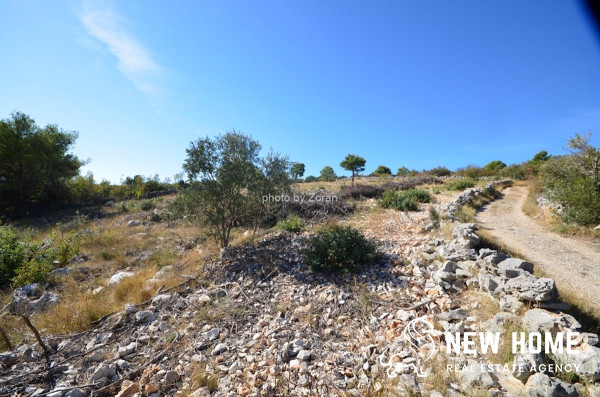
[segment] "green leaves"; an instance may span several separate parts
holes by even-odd
[[[262,204],[262,197],[267,194],[278,194],[289,189],[290,184],[288,159],[271,150],[264,159],[259,157],[261,145],[249,136],[234,131],[213,138],[203,138],[191,143],[186,151],[187,155],[183,167],[191,184],[190,188],[183,191],[171,207],[174,212],[191,215],[208,227],[210,233],[222,247],[228,246],[231,230],[237,225],[244,223],[256,223],[268,209],[268,203]]]
[[[359,231],[349,226],[331,225],[326,225],[319,230],[316,235],[309,239],[307,247],[303,252],[304,257],[307,263],[311,266],[313,270],[326,273],[339,272],[345,273],[358,270],[363,265],[374,263],[377,259],[377,245],[374,241],[369,240]]]
[[[412,189],[402,192],[392,189],[388,189],[383,193],[381,198],[378,203],[383,208],[390,208],[406,212],[407,211],[418,211],[418,203],[427,203],[431,202],[431,197],[428,191],[417,189]]]
[[[600,149],[593,147],[589,142],[590,137],[576,134],[574,138],[569,139],[568,144],[571,153],[564,156],[554,156],[543,161],[539,169],[539,176],[546,195],[552,200],[563,205],[562,217],[565,222],[592,226],[600,223]]]
[[[0,196],[5,207],[10,212],[23,214],[26,208],[41,202],[55,201],[66,196],[66,189],[65,182],[78,174],[79,169],[84,163],[68,152],[77,139],[77,133],[60,130],[56,125],[49,125],[43,128],[38,127],[30,117],[20,112],[14,112],[10,119],[0,120]]]

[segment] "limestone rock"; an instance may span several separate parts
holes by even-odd
[[[535,302],[549,301],[557,297],[557,291],[555,285],[554,280],[549,278],[539,278],[533,275],[526,273],[514,278],[509,279],[504,286],[504,290],[511,293],[521,301],[537,301]]]
[[[120,271],[116,273],[109,279],[109,280],[107,284],[109,286],[113,286],[119,283],[124,279],[130,277],[134,275],[134,273],[126,271]]]
[[[531,332],[550,332],[555,335],[558,332],[579,332],[581,328],[581,324],[571,315],[562,313],[555,313],[542,309],[535,308],[527,311],[524,315],[522,321],[525,328]]]

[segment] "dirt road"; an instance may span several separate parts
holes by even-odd
[[[499,242],[522,254],[547,276],[554,279],[559,290],[570,294],[585,302],[589,308],[594,308],[600,312],[600,243],[582,238],[559,235],[550,231],[548,227],[541,222],[531,218],[524,214],[521,209],[527,195],[527,188],[522,186],[514,186],[504,190],[500,198],[483,207],[476,215],[476,221],[480,228],[486,230]]]

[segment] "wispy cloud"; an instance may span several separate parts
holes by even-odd
[[[95,10],[86,9],[78,15],[88,34],[106,45],[108,49],[118,60],[117,68],[129,79],[138,90],[150,97],[155,97],[159,94],[158,81],[161,75],[161,68],[154,60],[149,52],[134,36],[127,28],[125,20],[111,9]]]

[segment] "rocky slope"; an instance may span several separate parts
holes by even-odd
[[[142,396],[345,395],[440,395],[551,396],[600,395],[600,350],[597,335],[581,333],[576,349],[578,353],[551,359],[565,363],[578,364],[575,384],[567,383],[563,374],[522,371],[486,371],[479,365],[502,361],[483,355],[446,354],[444,331],[455,332],[493,330],[505,331],[511,327],[532,331],[580,330],[581,326],[573,316],[561,312],[567,308],[558,300],[553,280],[534,277],[532,264],[480,247],[474,225],[455,223],[451,239],[423,235],[423,243],[403,258],[391,252],[402,252],[402,247],[384,246],[387,253],[381,262],[356,275],[316,275],[302,261],[300,251],[305,243],[305,237],[281,233],[272,234],[252,245],[224,250],[219,258],[200,274],[138,306],[128,305],[121,311],[102,319],[93,329],[78,334],[43,337],[49,351],[50,366],[34,337],[11,351],[0,354],[0,395],[77,396],[96,395]],[[425,361],[410,347],[403,331],[415,318],[431,325],[435,356]],[[513,360],[529,370],[550,359],[542,354],[517,354]],[[428,376],[419,378],[410,367],[418,362]],[[447,365],[469,366],[470,371],[448,371]],[[27,295],[27,300],[39,299],[40,292]],[[468,191],[456,200],[467,202]],[[24,292],[17,292],[23,306]]]

